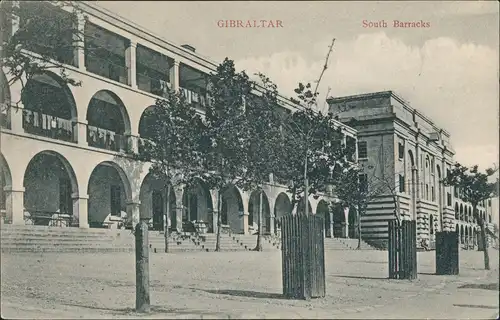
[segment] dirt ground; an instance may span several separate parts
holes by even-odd
[[[326,252],[326,276],[327,294],[326,298],[307,301],[282,299],[281,252],[244,252],[180,253],[176,254],[150,253],[151,314],[135,314],[135,259],[132,253],[89,254],[45,253],[2,254],[1,268],[1,306],[3,318],[138,318],[324,318],[433,318],[452,318],[493,319],[498,313],[498,251],[491,250],[492,271],[482,270],[482,252],[461,251],[460,276],[435,276],[434,252],[418,253],[419,274],[417,281],[388,280],[387,251],[349,251]]]

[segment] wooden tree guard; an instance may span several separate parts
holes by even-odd
[[[282,260],[283,295],[288,298],[301,299],[306,299],[324,297],[326,293],[325,276],[324,241],[323,229],[324,225],[323,218],[319,216],[290,215],[281,218]]]
[[[388,243],[389,265],[389,279],[417,279],[417,262],[416,239],[416,221],[403,220],[400,226],[397,220],[391,220],[388,224]]]
[[[436,232],[436,275],[459,275],[459,236],[458,232],[454,231],[445,231],[441,232]]]

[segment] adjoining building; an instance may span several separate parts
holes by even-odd
[[[57,70],[43,72],[24,82],[24,93],[19,81],[10,86],[4,69],[1,74],[1,99],[2,106],[1,131],[0,175],[2,222],[16,224],[39,224],[88,228],[117,227],[127,218],[137,221],[140,215],[151,215],[153,230],[163,230],[163,218],[168,202],[173,211],[168,224],[174,230],[182,230],[185,221],[204,221],[211,233],[217,217],[217,192],[207,188],[202,180],[189,188],[174,186],[168,196],[163,182],[155,180],[149,173],[150,164],[135,161],[131,155],[142,152],[143,141],[148,138],[148,111],[168,88],[182,92],[190,103],[201,113],[205,111],[207,75],[216,69],[217,63],[202,56],[190,45],[175,45],[144,29],[93,4],[82,2],[78,6],[83,10],[78,19],[78,29],[83,35],[78,46],[57,48],[57,60],[64,64],[68,76],[81,82],[82,86],[68,86],[60,77]],[[251,233],[257,222],[258,194],[245,192],[233,185],[224,189],[222,199],[222,223],[235,233]],[[275,231],[274,219],[290,211],[290,194],[272,176],[264,187],[264,230],[271,233]],[[67,30],[73,30],[66,8],[55,7],[49,2],[19,2],[20,6],[28,7],[36,3],[38,15],[67,24]],[[309,198],[309,212],[325,215],[327,234],[334,228],[327,209],[332,197],[325,195],[317,199]],[[12,36],[26,20],[23,16],[5,17],[4,37]],[[338,121],[350,143],[356,144],[356,131]],[[43,35],[25,49],[35,53],[45,46]],[[281,99],[281,107],[287,113],[297,108],[287,99]]]
[[[368,182],[368,188],[380,188],[380,194],[372,198],[366,213],[361,220],[363,238],[368,242],[383,247],[387,245],[387,221],[395,218],[396,211],[402,219],[417,220],[417,242],[420,246],[425,240],[433,247],[436,231],[445,231],[458,230],[464,247],[477,245],[479,228],[472,214],[472,205],[460,201],[458,189],[444,186],[441,181],[446,175],[454,163],[454,151],[450,141],[450,134],[416,109],[392,91],[385,91],[348,96],[328,98],[329,112],[334,114],[340,121],[356,129],[358,133],[358,163],[363,169],[363,179]],[[491,225],[492,221],[491,200],[478,206],[479,214]]]

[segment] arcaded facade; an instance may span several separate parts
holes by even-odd
[[[80,6],[88,19],[79,18],[78,27],[85,35],[78,48],[58,52],[69,76],[82,82],[82,86],[67,86],[60,78],[57,70],[44,72],[25,82],[24,93],[21,98],[21,83],[17,82],[9,87],[6,72],[1,72],[1,170],[0,181],[2,190],[0,200],[3,222],[15,224],[36,224],[86,228],[115,227],[127,219],[137,223],[140,216],[150,216],[153,230],[163,230],[163,218],[168,206],[172,209],[167,224],[174,230],[182,230],[183,222],[196,220],[207,223],[208,232],[212,232],[217,216],[217,190],[208,190],[201,178],[198,184],[189,187],[173,186],[169,195],[163,182],[157,181],[149,174],[149,164],[133,160],[130,155],[141,152],[143,141],[148,138],[148,126],[147,111],[168,88],[181,91],[197,110],[203,114],[206,101],[206,77],[218,64],[197,54],[192,46],[177,46],[94,5],[81,2]],[[237,186],[229,186],[222,191],[222,224],[236,233],[251,233],[258,221],[259,195],[240,190]],[[263,187],[264,232],[275,232],[275,218],[290,211],[290,194],[270,176],[269,183]],[[325,195],[317,199],[309,198],[310,212],[325,215],[325,229],[329,235],[333,234],[333,219],[328,212],[328,204],[334,197]],[[356,131],[338,121],[350,142],[355,143]],[[13,17],[8,32],[15,33],[23,17]],[[293,111],[295,106],[283,98],[282,108]],[[65,15],[65,11],[54,7],[51,14]],[[30,51],[36,52],[36,44]]]

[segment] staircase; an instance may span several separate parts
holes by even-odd
[[[2,225],[1,230],[0,244],[2,252],[134,252],[134,238],[130,230],[89,229],[68,228],[41,226],[28,226]]]
[[[358,240],[356,239],[338,238],[325,238],[325,251],[334,250],[353,250],[357,249],[358,244]],[[377,250],[377,249],[371,246],[362,240],[361,243],[361,249],[364,250]]]

